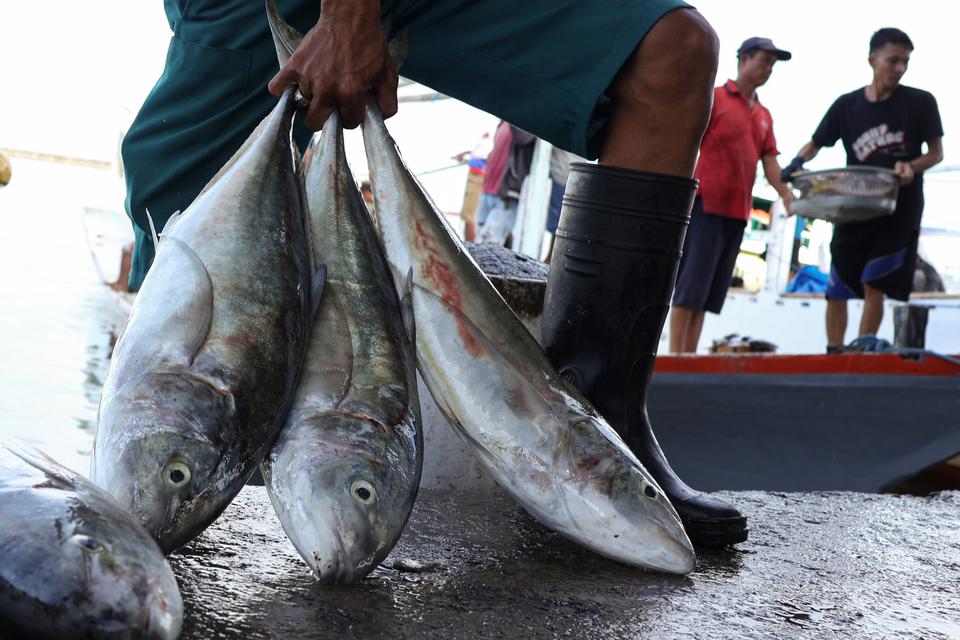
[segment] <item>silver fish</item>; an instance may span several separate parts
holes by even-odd
[[[497,482],[541,523],[602,555],[625,563],[676,574],[691,572],[696,556],[672,505],[653,478],[596,410],[554,370],[539,346],[482,273],[402,161],[374,102],[368,103],[362,131],[376,204],[378,228],[396,285],[403,288],[412,273],[412,305],[416,328],[416,353],[418,369],[440,410]]]
[[[164,229],[154,261],[116,346],[101,396],[91,477],[135,514],[167,554],[196,536],[222,512],[258,465],[279,432],[295,390],[307,344],[311,298],[319,295],[320,278],[314,281],[305,206],[297,156],[290,135],[295,103],[290,89],[184,213],[174,215]]]
[[[0,446],[0,638],[58,639],[81,638],[172,640],[178,636],[182,625],[182,603],[176,580],[157,545],[135,519],[101,489],[37,451],[17,445]]]
[[[261,466],[269,496],[289,538],[321,582],[357,582],[384,560],[402,533],[417,494],[422,463],[422,440],[413,348],[402,319],[403,314],[371,220],[346,162],[339,113],[333,112],[311,147],[311,158],[305,170],[305,188],[310,211],[314,255],[325,260],[328,275],[297,393],[283,430]]]

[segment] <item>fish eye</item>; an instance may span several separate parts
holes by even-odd
[[[376,497],[376,491],[372,484],[365,480],[355,480],[352,485],[350,491],[355,500],[364,505],[372,504]]]
[[[657,489],[651,484],[645,480],[641,480],[641,486],[642,490],[645,496],[651,499],[656,499],[658,495]]]
[[[167,465],[163,471],[163,478],[165,483],[170,487],[174,489],[178,489],[184,487],[190,482],[192,475],[189,467],[185,464],[181,462],[174,462]]]
[[[104,550],[103,545],[95,539],[89,536],[81,534],[76,534],[71,538],[71,542],[80,546],[85,551],[91,553],[98,553]]]

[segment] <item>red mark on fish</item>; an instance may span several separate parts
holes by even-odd
[[[417,249],[422,251],[425,256],[421,265],[421,276],[433,284],[445,302],[458,310],[462,310],[462,297],[458,281],[449,263],[442,258],[431,241],[429,231],[425,229],[421,220],[415,221]],[[486,350],[460,313],[454,315],[458,328],[458,333],[466,350],[475,357],[486,355]]]

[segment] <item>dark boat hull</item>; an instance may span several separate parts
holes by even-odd
[[[853,356],[761,356],[751,355],[660,358],[649,392],[648,408],[657,436],[673,467],[689,484],[703,490],[746,489],[794,491],[842,490],[876,492],[901,482],[960,453],[960,366],[929,357],[920,363],[891,355],[860,354]]]

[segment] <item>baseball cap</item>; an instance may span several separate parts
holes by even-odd
[[[757,49],[771,52],[775,54],[778,60],[789,60],[793,57],[790,52],[777,48],[774,44],[771,39],[760,37],[750,37],[743,42],[738,50],[738,55],[744,53]]]

